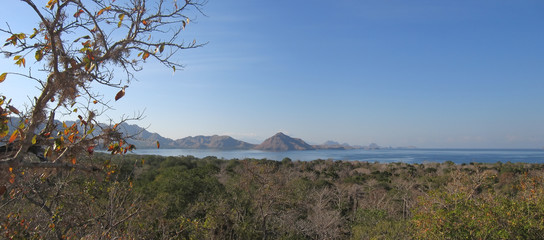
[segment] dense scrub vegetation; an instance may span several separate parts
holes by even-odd
[[[450,162],[418,164],[394,163],[389,164],[322,160],[303,162],[286,159],[279,161],[247,159],[243,160],[225,160],[214,158],[142,156],[135,155],[115,156],[95,154],[95,158],[85,160],[103,164],[102,171],[93,174],[76,170],[30,170],[14,173],[12,169],[0,169],[0,238],[17,239],[111,239],[115,238],[130,239],[517,239],[541,239],[544,235],[544,192],[542,164],[505,163],[456,165]],[[17,174],[17,181],[12,181],[13,174]]]

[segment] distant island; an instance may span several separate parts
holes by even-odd
[[[164,137],[156,133],[152,133],[137,125],[132,125],[123,123],[120,127],[126,134],[133,137],[128,141],[138,148],[156,148],[156,141],[160,143],[161,148],[180,149],[206,149],[229,150],[246,150],[281,151],[314,150],[337,150],[360,149],[372,150],[381,149],[392,149],[392,147],[382,147],[374,143],[372,143],[367,146],[353,146],[346,143],[341,144],[334,141],[328,141],[319,145],[311,145],[299,138],[294,138],[280,132],[265,140],[260,144],[252,144],[226,136],[212,135],[214,136],[192,136],[179,139],[176,140]],[[414,147],[405,147],[408,148],[416,148]]]
[[[157,148],[157,142],[159,142],[161,148],[172,149],[204,149],[227,150],[251,150],[276,151],[320,150],[338,150],[361,149],[369,150],[388,149],[416,149],[412,146],[406,147],[382,147],[375,143],[372,143],[366,146],[355,145],[351,145],[347,143],[341,143],[330,140],[322,144],[312,145],[299,138],[294,138],[280,132],[266,139],[260,144],[254,144],[232,138],[234,137],[224,135],[222,136],[217,135],[207,136],[191,136],[175,140],[173,139],[164,137],[157,133],[149,132],[144,128],[134,124],[121,123],[117,127],[125,136],[129,136],[128,143],[135,145],[136,148],[143,149]],[[10,130],[15,129],[20,119],[16,118],[10,118]],[[101,128],[96,128],[95,133],[99,134],[102,128],[106,128],[107,124],[100,124]],[[66,121],[67,126],[77,123],[74,121]],[[61,121],[56,121],[57,126],[61,126]]]

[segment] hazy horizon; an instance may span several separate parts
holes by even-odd
[[[174,73],[151,59],[136,76],[140,80],[131,83],[124,98],[119,101],[112,101],[118,89],[98,89],[115,109],[103,115],[114,119],[144,110],[147,117],[141,121],[130,123],[148,127],[149,131],[174,139],[198,135],[228,135],[241,140],[261,141],[280,131],[314,144],[329,140],[356,145],[375,143],[381,146],[416,146],[420,148],[540,148],[544,145],[544,93],[544,1],[468,1],[395,0],[387,1],[328,1],[318,0],[309,2],[287,1],[259,2],[247,0],[212,1],[202,8],[206,16],[190,13],[196,19],[186,26],[184,41],[210,42],[205,47],[179,53],[176,58],[187,67]],[[0,93],[13,99],[13,105],[22,110],[37,92],[33,81],[10,76],[1,84]],[[13,31],[31,33],[37,21],[22,2],[14,1],[13,7],[0,9],[0,23],[8,22]],[[3,71],[28,71],[14,65],[12,59],[0,58]],[[35,67],[29,59],[26,68]],[[0,37],[9,38],[3,32]]]

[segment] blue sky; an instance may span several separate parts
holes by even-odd
[[[151,61],[137,75],[139,81],[132,83],[122,101],[113,103],[114,110],[106,114],[114,118],[144,110],[147,117],[137,124],[149,126],[149,130],[171,138],[199,135],[227,134],[243,140],[261,141],[279,131],[312,143],[321,143],[328,140],[364,145],[374,142],[384,146],[403,146],[459,148],[539,148],[544,146],[544,16],[544,2],[539,0],[515,1],[500,0],[478,1],[463,0],[455,1],[418,0],[410,1],[377,0],[297,1],[210,0],[204,8],[205,16],[194,14],[197,18],[186,29],[186,41],[210,42],[203,48],[183,52],[176,57],[187,67],[174,73]],[[14,93],[21,100],[28,91],[29,85],[7,79],[0,88],[0,94]],[[0,23],[14,14],[1,9]],[[115,95],[116,90],[103,89],[104,95]],[[11,68],[6,61],[2,60],[2,67]]]

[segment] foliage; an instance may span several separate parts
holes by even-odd
[[[6,93],[0,93],[0,146],[4,145],[7,150],[0,153],[0,165],[14,167],[53,168],[83,168],[77,161],[81,154],[87,152],[92,154],[96,145],[103,145],[113,154],[123,154],[135,147],[127,143],[117,127],[119,123],[132,119],[139,119],[142,115],[137,115],[132,118],[123,117],[117,124],[102,125],[97,122],[97,117],[109,109],[110,99],[119,100],[124,96],[129,83],[135,79],[135,72],[142,69],[144,63],[152,59],[174,70],[183,66],[171,59],[181,50],[201,47],[194,40],[187,44],[183,42],[182,33],[191,21],[187,14],[192,11],[198,13],[203,3],[198,0],[177,1],[161,0],[150,2],[143,0],[110,0],[106,1],[92,0],[51,0],[47,2],[37,2],[33,0],[22,0],[23,4],[33,11],[35,15],[25,17],[37,20],[38,24],[32,29],[14,30],[8,25],[0,31],[5,37],[5,43],[0,52],[20,67],[21,71],[0,73],[0,82],[9,81],[11,77],[31,80],[40,91],[38,96],[29,96],[28,108],[21,111],[12,105]],[[121,89],[116,96],[104,96],[94,90],[99,85]],[[57,126],[56,117],[59,113],[68,119],[76,119],[76,123]],[[28,158],[28,151],[39,157],[39,162]],[[21,120],[12,125],[8,123],[9,118]],[[31,149],[44,149],[38,152]]]
[[[94,238],[111,238],[127,236],[127,230],[130,226],[128,219],[139,213],[139,198],[133,194],[131,178],[126,178],[119,174],[115,165],[105,166],[108,171],[85,174],[81,172],[69,170],[55,170],[31,171],[27,172],[20,179],[9,186],[8,192],[1,197],[0,215],[7,216],[4,225],[0,232],[8,238],[15,238],[19,235],[23,238],[52,239],[80,238],[84,236]],[[14,220],[18,221],[19,225],[13,225]]]
[[[544,237],[544,224],[542,220],[544,216],[544,187],[541,176],[518,175],[519,183],[514,186],[514,195],[500,193],[488,188],[478,190],[482,185],[482,178],[477,175],[470,176],[465,173],[458,172],[459,176],[454,176],[454,181],[448,186],[452,189],[436,189],[429,195],[419,200],[419,205],[415,210],[413,222],[417,230],[415,238],[424,239],[537,239]],[[489,176],[491,180],[496,176]]]
[[[351,231],[351,239],[411,239],[410,230],[411,232],[409,221],[405,219],[396,219],[390,216],[386,211],[375,209],[361,209],[356,212]]]
[[[105,162],[104,171],[92,173],[61,169],[26,174],[0,195],[1,236],[43,239],[85,238],[100,239],[122,238],[127,239],[458,239],[462,238],[511,239],[538,239],[543,235],[544,189],[540,164],[513,164],[508,169],[523,169],[524,172],[503,171],[508,164],[485,164],[459,165],[431,163],[425,164],[347,162],[323,160],[305,162],[297,161],[277,161],[249,159],[239,160],[222,160],[214,157],[196,158],[191,156],[173,157],[126,155],[119,156],[99,153],[80,161]],[[9,177],[9,169],[0,175]]]
[[[6,81],[28,81],[28,86],[39,88],[39,95],[29,96],[24,109],[19,109],[14,106],[8,92],[0,92],[0,216],[2,237],[11,238],[61,239],[70,238],[136,238],[133,219],[144,209],[140,201],[140,195],[133,192],[134,165],[123,161],[112,164],[113,157],[93,156],[96,147],[105,149],[113,155],[122,155],[134,149],[134,145],[128,144],[126,139],[132,137],[123,135],[118,126],[125,121],[140,119],[142,115],[138,114],[105,124],[98,122],[99,117],[111,108],[109,102],[121,100],[125,94],[129,94],[127,87],[136,77],[135,72],[141,70],[146,62],[155,61],[174,71],[182,66],[172,59],[179,51],[203,46],[194,40],[187,43],[183,40],[183,30],[190,25],[190,13],[199,14],[205,1],[195,0],[178,1],[174,0],[147,1],[143,0],[53,0],[46,1],[24,0],[17,2],[29,8],[33,14],[24,17],[26,21],[37,22],[33,29],[12,29],[8,22],[0,31],[5,42],[0,52],[18,66],[19,71],[0,73],[0,84]],[[105,96],[96,90],[100,85],[119,90],[115,96]],[[76,119],[71,123],[58,121],[59,114],[64,119]]]

